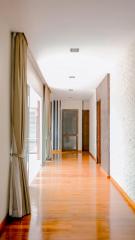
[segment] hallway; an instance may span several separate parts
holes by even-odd
[[[21,220],[16,220],[7,226],[5,231],[0,239],[2,240],[6,239],[23,240],[27,239],[34,240],[39,240],[43,239],[50,240],[97,240],[95,239],[104,240],[131,240],[135,239],[135,214],[112,184],[109,179],[107,179],[98,165],[96,165],[94,160],[86,153],[64,153],[60,154],[55,154],[53,162],[49,160],[32,183],[30,189],[31,193],[32,211],[31,220],[28,215]]]

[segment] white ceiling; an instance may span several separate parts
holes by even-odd
[[[124,47],[135,39],[135,0],[50,0],[0,0],[0,14],[4,15],[5,20],[10,26],[11,30],[24,31],[28,40],[30,48],[46,80],[53,91],[54,95],[64,98],[67,97],[88,98],[93,90],[99,83],[105,74],[112,71],[112,69],[119,58]],[[75,54],[68,51],[72,47],[80,47],[80,52]],[[74,79],[68,79],[72,75],[77,77]],[[69,92],[68,89],[74,89],[74,92]]]

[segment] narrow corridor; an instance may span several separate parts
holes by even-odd
[[[15,220],[9,224],[0,239],[21,240],[23,239],[38,240],[44,239],[49,240],[98,240],[131,240],[135,239],[135,214],[112,184],[109,179],[107,179],[98,165],[96,165],[94,160],[86,153],[69,153],[55,154],[53,162],[49,160],[32,183],[30,189],[31,193],[32,211],[32,215],[24,217],[22,220]]]

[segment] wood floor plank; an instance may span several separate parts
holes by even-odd
[[[43,240],[41,239],[50,240],[135,240],[135,214],[111,182],[110,180],[105,177],[99,166],[96,165],[94,160],[86,153],[83,154],[79,153],[63,153],[61,154],[55,154],[53,161],[48,161],[37,176],[32,183],[30,188],[32,207],[32,215],[24,217],[22,220],[15,220],[8,225],[0,239],[2,240],[6,239],[23,240]]]

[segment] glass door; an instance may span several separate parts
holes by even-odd
[[[41,167],[42,161],[42,99],[32,87],[30,85],[29,89],[28,104],[28,149],[27,166],[29,178],[29,182],[30,184],[38,172]]]
[[[62,149],[63,151],[70,150],[78,150],[78,110],[63,110],[62,113]]]

